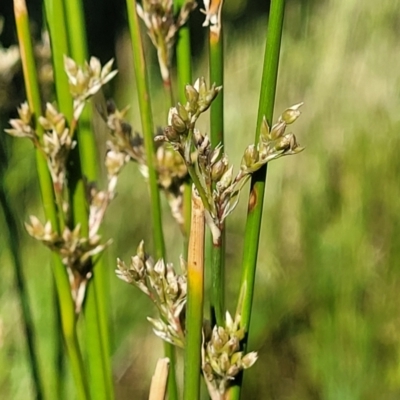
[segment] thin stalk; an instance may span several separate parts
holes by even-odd
[[[224,316],[225,312],[224,301],[225,291],[224,276],[225,248],[225,230],[223,227],[220,239],[216,244],[212,239],[211,234],[209,237],[210,242],[211,280],[211,320],[220,326],[224,326]],[[223,41],[222,19],[219,24],[220,28],[219,33],[210,28],[209,37],[209,57],[210,79],[210,84],[215,83],[219,86],[224,84]],[[213,102],[210,111],[210,138],[213,149],[219,144],[224,144],[224,91],[222,90]]]
[[[17,222],[5,192],[4,184],[4,174],[7,162],[6,153],[4,150],[4,140],[0,138],[0,204],[2,207],[6,225],[5,233],[8,234],[8,238],[9,242],[8,247],[10,249],[14,270],[16,288],[21,305],[22,317],[22,322],[28,349],[30,373],[31,373],[33,382],[33,395],[36,400],[40,400],[44,399],[43,381],[38,361],[38,354],[35,342],[35,332],[28,294],[25,285],[25,280],[23,274],[23,266],[19,251],[20,245],[20,236]]]
[[[191,55],[190,32],[189,24],[188,21],[185,25],[180,28],[177,34],[176,50],[177,72],[177,89],[179,102],[184,105],[186,101],[185,90],[185,86],[192,83],[192,72]],[[175,13],[178,12],[183,5],[187,0],[174,0]]]
[[[60,308],[61,322],[61,326],[69,358],[71,364],[71,368],[77,391],[77,398],[80,400],[86,400],[90,398],[86,377],[76,333],[76,318],[67,272],[58,255],[53,254],[53,270],[54,276]],[[42,114],[39,88],[33,55],[27,10],[26,5],[24,0],[14,0],[14,8],[23,69],[26,92],[29,105],[33,113],[36,118]],[[36,161],[42,198],[46,220],[50,221],[54,230],[58,230],[58,221],[57,212],[54,200],[54,194],[52,181],[48,170],[46,161],[41,152],[36,151]],[[41,140],[44,132],[38,124],[36,130]]]
[[[44,0],[47,26],[48,26],[51,45],[53,69],[54,73],[58,107],[59,109],[65,116],[68,121],[72,121],[73,111],[73,105],[69,89],[68,79],[64,69],[64,55],[69,55],[69,48],[68,37],[65,22],[64,4],[63,0]]]
[[[267,172],[266,166],[253,175],[251,182],[249,202],[244,241],[244,252],[242,266],[242,273],[239,299],[237,307],[237,314],[241,314],[241,325],[246,328],[247,333],[244,344],[245,349],[248,341],[256,269],[262,214],[264,194]],[[257,122],[256,135],[256,142],[258,138],[262,119],[265,115],[270,126],[272,121],[276,90],[279,60],[283,23],[285,0],[272,0],[271,3],[267,33],[267,40],[266,44]],[[241,378],[238,383],[231,389],[229,395],[229,399],[240,399],[241,383]]]
[[[201,198],[193,190],[192,197],[192,209],[191,230],[189,240],[188,258],[187,267],[187,287],[186,328],[185,361],[184,386],[184,399],[196,400],[200,398],[200,381],[201,359],[202,333],[204,293],[204,237],[205,231],[204,208]]]
[[[114,393],[110,353],[110,345],[107,306],[109,302],[109,294],[107,288],[107,271],[102,257],[96,265],[92,280],[90,281],[85,303],[86,325],[86,347],[88,355],[88,364],[92,383],[90,385],[92,392],[92,397],[96,399],[114,399]],[[90,181],[98,181],[98,161],[96,149],[96,142],[91,127],[92,112],[90,107],[85,107],[79,121],[77,132],[77,139],[80,159],[81,171],[78,171],[81,180],[84,175]],[[87,41],[82,2],[78,0],[65,1],[65,9],[71,54],[75,61],[82,65],[88,58]],[[85,204],[85,193],[81,193],[77,199]],[[87,211],[81,214],[87,223]]]
[[[154,127],[153,122],[150,96],[146,66],[138,18],[136,11],[136,0],[127,0],[127,6],[130,30],[132,45],[134,65],[138,95],[143,135],[145,140],[146,156],[148,171],[153,223],[152,222],[155,248],[157,258],[163,258],[165,253],[165,246],[162,227],[162,221],[160,201],[160,194],[158,189],[157,178],[154,163]]]
[[[148,170],[148,177],[150,193],[154,245],[157,258],[165,258],[165,245],[162,226],[162,221],[160,196],[154,162],[154,127],[153,123],[150,97],[146,67],[138,17],[136,11],[136,0],[127,0],[127,7],[132,46],[136,83],[138,94],[142,128],[145,144],[146,155]],[[170,400],[177,400],[178,396],[175,367],[175,351],[171,344],[164,344],[165,354],[170,360],[171,364],[168,380],[168,392]]]
[[[176,46],[177,74],[177,89],[179,102],[182,104],[186,103],[185,89],[186,85],[192,83],[191,45],[190,42],[190,32],[189,21],[184,26],[179,29]],[[191,207],[191,182],[184,185],[183,202],[184,226],[185,237],[184,250],[184,258],[187,259],[188,240],[190,229]],[[182,6],[186,0],[175,0],[174,4],[175,10],[175,14]]]

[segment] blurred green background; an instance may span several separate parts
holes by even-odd
[[[304,101],[303,114],[291,129],[307,150],[295,157],[288,157],[272,163],[269,168],[249,349],[259,351],[259,361],[245,376],[245,392],[242,398],[289,400],[387,400],[400,398],[400,158],[400,3],[388,0],[292,1],[287,2],[276,105],[276,116],[290,105]],[[121,178],[117,197],[109,209],[104,236],[115,241],[106,254],[109,267],[110,307],[115,384],[118,399],[145,399],[156,360],[162,353],[162,344],[152,333],[145,317],[156,313],[141,293],[116,278],[114,273],[116,256],[128,261],[140,240],[144,239],[150,252],[152,247],[146,186],[134,165],[128,165]],[[7,194],[19,221],[24,272],[34,318],[41,365],[46,377],[46,392],[49,399],[59,398],[54,388],[54,308],[52,279],[48,252],[27,235],[22,225],[31,213],[42,217],[32,147],[27,141],[13,140],[3,134],[1,143],[7,154],[7,166],[3,178]],[[226,104],[226,151],[232,161],[238,166],[243,149],[253,141],[254,135],[267,17],[260,11],[257,18],[246,18],[240,13],[257,14],[258,5],[237,1],[227,5],[226,44],[226,81],[224,89]],[[9,400],[31,399],[26,347],[3,215],[0,211],[0,398]],[[226,275],[228,283],[227,306],[234,312],[239,281],[243,231],[247,199],[243,196],[237,209],[228,222]],[[130,117],[135,128],[140,131],[140,122],[132,77],[132,62],[126,34],[122,25],[116,33],[116,57],[120,73],[114,86],[114,95],[120,107],[131,104]],[[177,263],[182,246],[175,223],[165,212],[165,229],[169,261]],[[166,122],[158,76],[153,79],[155,122],[160,125]],[[195,51],[195,75],[207,75],[206,50],[197,37]],[[102,143],[107,135],[101,123],[95,123],[95,133]],[[74,399],[72,381],[68,374],[65,399]],[[159,72],[154,58],[151,68],[155,75]],[[104,143],[98,152],[104,155]],[[3,120],[9,116],[4,109]]]

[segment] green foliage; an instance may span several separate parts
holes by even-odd
[[[246,376],[243,396],[249,398],[353,400],[397,399],[400,395],[400,326],[398,294],[400,290],[400,228],[399,141],[399,79],[400,49],[395,27],[398,22],[399,6],[394,2],[351,2],[343,0],[316,4],[305,13],[301,2],[288,2],[276,108],[278,116],[289,104],[304,101],[303,116],[296,123],[296,131],[306,149],[302,155],[276,162],[270,166],[265,204],[249,349],[260,349],[258,361]],[[146,323],[145,298],[121,283],[110,271],[114,334],[113,357],[117,398],[146,398],[155,360],[162,352],[160,341],[152,336],[150,326]],[[227,68],[225,72],[226,146],[230,159],[239,161],[244,148],[252,142],[260,72],[260,58],[265,21],[261,21],[251,32],[225,30]],[[3,398],[16,400],[29,398],[30,385],[18,304],[14,290],[9,249],[0,244],[0,383]],[[129,166],[121,178],[118,195],[108,214],[120,216],[108,220],[107,236],[115,238],[109,251],[109,265],[114,267],[117,254],[126,261],[141,239],[150,240],[148,226],[149,204],[143,200],[146,188],[135,168]],[[22,261],[38,334],[40,360],[48,359],[53,345],[49,327],[52,323],[51,272],[47,261],[49,254],[26,235],[21,238]],[[30,214],[38,214],[38,201],[33,177],[34,161],[26,143],[15,141],[9,145],[10,161],[4,184],[19,221],[27,221]],[[243,225],[246,203],[244,197],[228,224],[227,249],[227,298],[234,299],[238,291]],[[165,216],[166,246],[171,260],[177,260],[182,246],[176,240],[174,221]],[[52,365],[40,361],[46,377],[45,390],[47,398],[56,398]],[[140,122],[134,101],[131,116],[136,126]],[[120,85],[127,86],[127,76],[121,72]],[[125,204],[136,204],[122,213],[118,214]],[[156,102],[163,103],[164,97],[160,89]],[[4,243],[4,229],[0,227],[0,243]],[[162,117],[155,115],[156,124],[164,124]],[[67,391],[73,387],[70,378],[66,383]],[[205,74],[201,64],[195,73]],[[0,212],[0,225],[4,227],[4,217]],[[248,131],[248,135],[236,135]]]

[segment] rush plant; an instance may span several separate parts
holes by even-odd
[[[240,165],[234,167],[224,149],[224,138],[248,132],[224,132],[223,27],[222,11],[223,0],[205,1],[202,10],[209,40],[210,84],[203,76],[192,80],[188,19],[197,5],[194,1],[150,0],[126,0],[143,134],[136,132],[126,119],[127,107],[121,110],[111,101],[98,109],[110,133],[104,162],[107,175],[106,187],[100,190],[95,182],[98,178],[93,132],[87,129],[91,114],[88,101],[116,75],[112,60],[103,66],[95,57],[88,58],[82,19],[82,4],[78,1],[45,0],[45,5],[53,58],[57,105],[48,103],[42,108],[28,28],[28,18],[24,0],[14,0],[15,12],[28,101],[18,108],[18,118],[12,119],[6,132],[12,136],[29,139],[35,149],[45,215],[45,222],[32,215],[26,225],[27,233],[53,250],[53,267],[63,336],[79,399],[114,399],[107,322],[107,297],[104,282],[104,266],[99,256],[112,241],[101,238],[100,228],[109,204],[115,196],[119,174],[127,162],[134,161],[149,185],[154,250],[148,253],[142,240],[128,264],[118,258],[116,273],[118,277],[142,291],[156,307],[158,315],[148,317],[155,334],[165,341],[165,360],[161,362],[153,381],[150,399],[163,399],[167,390],[170,400],[180,399],[175,370],[175,347],[184,349],[185,368],[182,398],[193,400],[200,399],[200,382],[203,378],[212,400],[239,399],[243,372],[257,361],[257,353],[247,348],[267,165],[273,160],[303,151],[294,134],[285,131],[299,116],[302,103],[289,107],[272,123],[284,8],[284,0],[272,0],[269,18],[255,141],[244,149]],[[250,182],[250,190],[240,288],[237,300],[228,299],[230,309],[236,303],[236,312],[231,316],[225,304],[225,242],[226,220],[236,207],[242,192],[247,190]],[[155,129],[141,27],[141,19],[155,48],[167,101],[168,119],[161,129]],[[165,196],[182,235],[184,250],[177,270],[168,260],[163,232],[161,196]],[[78,340],[77,322],[81,313],[85,314],[86,343]],[[198,128],[198,121],[210,109],[210,135]],[[172,62],[175,49],[177,62],[177,78],[175,83]],[[205,299],[211,304],[210,313],[204,310]],[[210,286],[205,284],[205,271],[211,278]],[[85,363],[82,356],[83,347],[87,355]]]

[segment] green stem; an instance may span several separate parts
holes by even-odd
[[[20,248],[20,235],[18,230],[18,226],[5,191],[4,184],[4,175],[6,168],[7,160],[5,151],[3,151],[4,147],[4,139],[0,135],[0,203],[2,207],[5,219],[6,231],[8,230],[9,247],[13,263],[14,269],[16,288],[21,305],[22,315],[22,322],[28,349],[30,371],[32,376],[34,396],[35,400],[40,400],[44,398],[43,383],[39,366],[37,349],[35,343],[35,332],[28,294],[25,285],[22,263],[19,250]]]
[[[162,226],[162,220],[160,202],[160,194],[158,188],[157,178],[154,163],[154,130],[151,107],[150,94],[148,87],[148,81],[142,41],[140,34],[140,30],[138,18],[136,11],[136,0],[127,0],[127,6],[130,29],[132,43],[133,57],[136,80],[143,135],[145,140],[146,156],[148,171],[153,223],[153,232],[157,258],[163,258],[165,253],[165,247]]]
[[[72,121],[73,113],[73,105],[70,93],[68,79],[64,69],[64,55],[70,55],[68,37],[65,22],[64,4],[63,0],[44,0],[47,26],[48,26],[51,45],[53,70],[55,79],[55,85],[57,97],[58,108],[65,116],[68,121]]]
[[[177,89],[179,102],[182,104],[186,104],[185,86],[192,83],[191,47],[190,42],[190,32],[189,23],[187,22],[184,26],[180,28],[177,34],[176,52],[177,70]],[[184,250],[184,258],[187,259],[188,240],[190,229],[191,205],[191,182],[184,185],[183,202],[184,224],[185,237]],[[187,0],[175,0],[174,5],[176,14],[185,2]]]
[[[186,104],[185,86],[192,83],[192,75],[191,54],[190,35],[190,31],[189,24],[187,23],[182,27],[180,28],[177,34],[176,53],[177,69],[177,73],[178,99],[181,104]],[[174,0],[175,13],[177,13],[186,1],[187,0]]]
[[[78,400],[85,400],[90,399],[86,377],[76,333],[76,319],[74,305],[72,300],[68,276],[65,268],[59,256],[54,254],[53,257],[53,269],[60,309],[61,321],[61,326],[67,350],[71,364],[72,371],[76,386]],[[38,82],[34,59],[29,28],[29,23],[25,0],[14,0],[14,9],[21,54],[26,92],[29,105],[36,119],[42,113]],[[59,231],[58,217],[56,208],[52,181],[47,166],[47,162],[40,151],[36,151],[36,161],[43,204],[46,220],[50,221],[54,230]],[[36,129],[40,141],[44,132],[38,124]]]
[[[225,290],[224,277],[225,273],[224,269],[225,253],[225,229],[222,229],[219,243],[213,243],[212,238],[208,239],[212,241],[209,248],[211,253],[210,255],[211,265],[211,318],[214,325],[214,321],[220,326],[224,326],[224,315],[225,309],[224,302]],[[220,30],[219,35],[211,30],[209,36],[209,45],[210,55],[209,59],[210,77],[210,84],[215,83],[219,86],[224,84],[223,43],[223,36],[222,21],[220,21]],[[212,103],[210,111],[210,134],[211,144],[214,149],[219,144],[224,144],[224,90],[222,90]]]
[[[111,364],[108,314],[109,294],[107,286],[107,270],[102,257],[96,264],[92,280],[90,281],[85,304],[86,328],[86,346],[88,354],[88,365],[90,369],[92,397],[96,399],[114,399],[114,393]],[[96,142],[91,127],[92,112],[90,107],[85,107],[80,117],[77,132],[77,139],[79,151],[81,170],[77,171],[81,180],[84,175],[90,182],[98,180],[98,160],[96,148]],[[75,61],[82,65],[88,58],[87,42],[82,1],[78,0],[70,0],[65,3],[65,9],[71,54]],[[85,193],[81,193],[77,200],[85,204]],[[87,210],[81,215],[87,225]],[[82,224],[84,221],[76,221]]]
[[[184,399],[196,400],[200,398],[200,381],[201,359],[202,332],[203,316],[204,290],[204,233],[205,229],[204,212],[204,208],[201,198],[196,194],[192,192],[192,209],[191,230],[189,240],[187,271],[187,286],[186,329],[185,360],[184,387]]]
[[[218,243],[214,243],[212,236],[209,238],[211,242],[210,248],[211,274],[211,315],[212,325],[216,324],[219,326],[225,326],[224,309],[224,289],[225,285],[224,280],[224,269],[225,239],[224,230],[222,230]]]
[[[136,0],[127,0],[127,7],[132,46],[136,83],[138,94],[143,136],[144,136],[150,193],[153,233],[155,249],[157,258],[161,258],[165,259],[165,245],[162,226],[162,221],[160,195],[154,161],[154,130],[148,81],[146,66],[138,18],[136,11]],[[178,400],[178,394],[174,361],[174,350],[169,343],[164,346],[168,349],[166,353],[170,356],[170,369],[168,379],[168,392],[170,400]]]
[[[261,223],[264,193],[266,180],[267,169],[266,166],[252,176],[248,212],[245,231],[243,262],[242,265],[242,273],[239,299],[237,307],[237,313],[241,315],[241,325],[246,328],[247,333],[244,345],[244,349],[246,349],[248,338],[255,278]],[[269,124],[271,124],[275,99],[280,49],[283,24],[284,10],[285,0],[272,0],[271,3],[267,34],[267,39],[265,53],[257,122],[256,135],[256,141],[258,140],[259,132],[263,116],[265,115]],[[229,399],[240,399],[241,379],[239,381],[231,390],[229,394]]]

